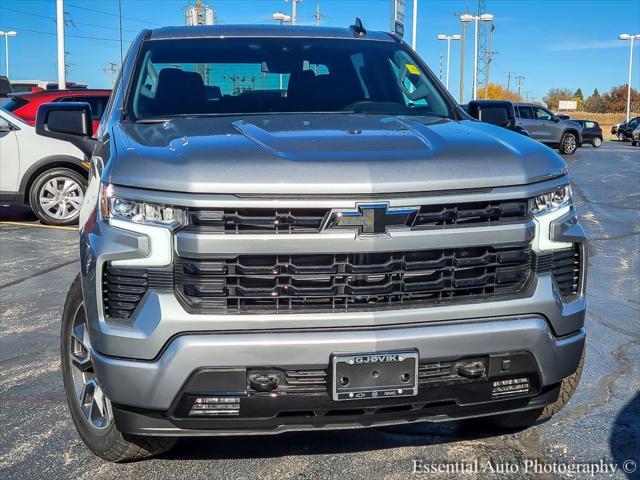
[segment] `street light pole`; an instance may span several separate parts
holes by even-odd
[[[630,118],[631,98],[632,67],[633,59],[633,51],[634,39],[640,39],[640,34],[633,35],[627,34],[622,34],[618,36],[620,40],[630,40],[630,52],[628,74],[627,102],[627,110],[626,121],[628,122]]]
[[[6,32],[0,31],[0,36],[4,36],[5,38],[5,68],[6,76],[9,80],[10,75],[9,70],[9,56],[8,41],[8,37],[15,37],[18,33],[14,31],[8,31]]]
[[[461,47],[460,69],[459,92],[459,103],[463,104],[464,94],[464,65],[465,43],[467,23],[462,21]]]
[[[473,79],[473,100],[477,100],[477,79],[478,57],[478,28],[479,16],[475,16],[474,19],[475,23],[474,30],[474,56]]]
[[[416,51],[417,45],[417,16],[418,0],[414,0],[413,3],[413,7],[412,30],[412,47],[414,51]]]
[[[447,52],[446,75],[446,85],[447,91],[449,88],[449,83],[450,61],[450,56],[451,42],[452,40],[456,41],[461,39],[461,36],[457,34],[451,35],[439,34],[437,37],[438,40],[447,40]]]
[[[56,12],[57,34],[57,53],[58,89],[62,90],[66,89],[65,55],[65,49],[64,45],[65,41],[64,35],[64,9],[63,0],[56,0]]]

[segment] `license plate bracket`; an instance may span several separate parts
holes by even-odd
[[[415,396],[418,392],[418,351],[403,351],[401,352],[384,352],[353,354],[334,354],[331,359],[332,369],[332,397],[334,401],[340,401],[382,398],[391,398]]]

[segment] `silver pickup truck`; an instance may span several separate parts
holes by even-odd
[[[38,133],[74,143],[91,158],[91,178],[80,217],[81,272],[68,293],[62,324],[62,371],[70,410],[80,436],[94,453],[113,462],[138,459],[167,450],[179,436],[262,434],[482,417],[500,427],[524,427],[550,417],[566,404],[578,384],[583,362],[586,264],[585,237],[576,217],[566,165],[557,153],[525,136],[470,118],[457,104],[416,53],[394,34],[366,31],[359,21],[350,28],[259,26],[174,27],[143,31],[131,46],[96,136],[93,140],[87,103],[45,103],[38,112]]]

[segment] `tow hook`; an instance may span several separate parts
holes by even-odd
[[[277,374],[254,374],[249,377],[249,383],[252,389],[258,392],[271,392],[277,387],[279,382],[279,378]]]
[[[478,378],[482,376],[485,371],[485,365],[481,362],[472,362],[468,363],[462,363],[458,364],[457,369],[457,373],[461,376],[468,378]]]

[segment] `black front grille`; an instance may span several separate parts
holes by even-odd
[[[581,278],[581,250],[579,244],[573,247],[552,252],[538,253],[536,256],[535,268],[537,272],[551,272],[563,297],[569,298],[578,294],[580,290]]]
[[[531,270],[531,254],[528,243],[519,246],[499,247],[489,246],[404,252],[298,255],[243,255],[231,259],[209,260],[175,259],[175,282],[176,294],[186,308],[193,313],[212,311],[248,312],[269,311],[279,312],[312,311],[331,311],[409,306],[471,299],[480,300],[493,296],[517,293],[524,288]]]
[[[189,214],[190,223],[188,229],[195,231],[231,234],[270,234],[315,233],[319,231],[324,219],[329,213],[330,209],[303,209],[281,210],[253,208],[251,209],[192,210]],[[480,202],[445,205],[428,205],[422,206],[414,224],[414,229],[439,228],[473,225],[490,225],[523,221],[528,218],[527,201],[522,200],[508,201]]]
[[[118,268],[105,264],[103,271],[103,302],[104,314],[107,319],[117,318],[122,319],[129,319],[142,298],[147,291],[149,286],[148,272],[144,269],[132,268]]]

